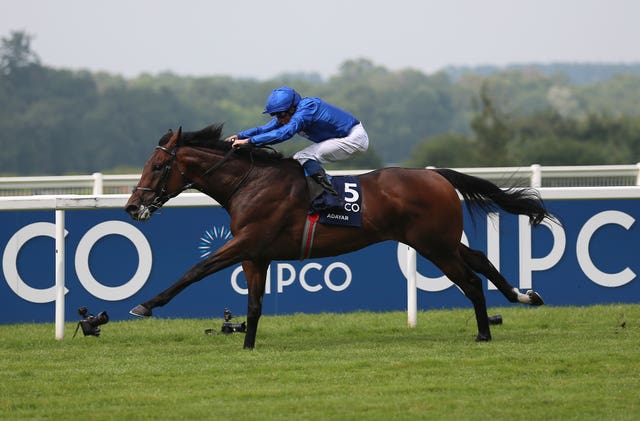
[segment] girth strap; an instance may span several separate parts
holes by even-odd
[[[318,219],[320,214],[314,213],[308,215],[304,225],[301,247],[300,260],[308,259],[311,254],[311,251]]]

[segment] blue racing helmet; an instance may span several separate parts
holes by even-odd
[[[285,111],[292,107],[297,105],[301,99],[301,97],[294,89],[287,86],[282,86],[272,91],[267,100],[263,114],[271,114]]]

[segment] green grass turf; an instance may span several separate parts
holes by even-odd
[[[492,327],[493,342],[475,344],[476,326],[472,309],[427,311],[418,313],[418,328],[406,328],[406,312],[274,316],[261,318],[255,351],[242,350],[244,335],[204,335],[205,328],[219,329],[223,320],[157,319],[110,322],[102,327],[102,337],[71,337],[75,324],[67,323],[65,340],[55,341],[53,324],[0,325],[0,419],[228,419],[232,420],[349,419],[559,419],[638,419],[640,412],[640,305],[612,305],[587,307],[493,308],[489,314],[503,314],[504,324]]]

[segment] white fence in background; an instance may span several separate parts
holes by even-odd
[[[640,163],[631,165],[566,166],[542,166],[536,164],[524,167],[456,168],[457,171],[487,179],[501,186],[561,187],[635,186],[640,184]],[[95,173],[91,175],[23,177],[0,177],[0,196],[63,195],[76,194],[80,195],[129,194],[140,178],[140,174],[110,175]],[[371,170],[343,170],[341,171],[329,171],[332,175],[361,174]]]

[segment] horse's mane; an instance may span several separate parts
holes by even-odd
[[[212,124],[200,130],[191,132],[182,132],[181,140],[181,144],[188,146],[201,147],[224,151],[229,151],[232,147],[230,142],[224,141],[222,134],[223,124]],[[237,151],[242,155],[248,156],[250,152],[253,157],[259,159],[265,159],[278,160],[283,158],[282,154],[271,148],[259,147],[254,147],[250,148],[241,148]],[[171,130],[160,139],[160,145],[167,142],[172,135]]]

